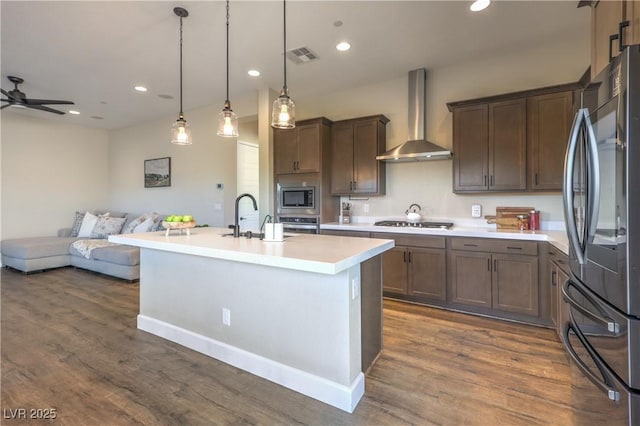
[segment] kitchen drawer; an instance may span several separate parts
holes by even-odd
[[[396,246],[408,246],[430,248],[446,248],[446,237],[433,236],[423,235],[391,233],[371,233],[371,238],[391,239],[395,240]]]
[[[366,238],[370,237],[368,232],[360,231],[338,230],[322,230],[321,229],[320,234],[325,235],[341,236],[352,237],[362,237]]]
[[[454,250],[460,250],[484,252],[516,254],[537,256],[537,242],[516,240],[500,239],[468,238],[460,238],[452,237],[450,240],[450,248]]]

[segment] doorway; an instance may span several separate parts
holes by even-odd
[[[237,141],[237,195],[248,193],[254,196],[259,206],[259,150],[257,144],[244,141]],[[241,229],[246,230],[259,231],[259,211],[254,210],[251,200],[246,197],[240,201],[239,208],[239,222]]]

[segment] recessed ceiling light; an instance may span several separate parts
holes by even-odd
[[[79,115],[80,113],[79,111],[73,110],[69,110],[69,112],[68,110],[69,114],[75,115]]]
[[[260,71],[253,69],[252,69],[248,71],[248,75],[252,77],[256,77],[260,76]]]
[[[142,92],[146,92],[147,90],[147,88],[143,86],[136,86],[133,88],[137,91]]]
[[[480,11],[485,9],[490,5],[491,1],[489,0],[477,0],[473,2],[474,3],[470,6],[470,10],[475,12]]]
[[[336,49],[340,51],[348,51],[351,47],[351,45],[347,42],[342,42],[336,45]]]

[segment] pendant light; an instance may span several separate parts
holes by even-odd
[[[273,106],[271,127],[281,129],[290,129],[295,128],[295,105],[293,101],[289,96],[286,77],[286,0],[283,0],[283,17],[284,29],[283,33],[284,45],[283,57],[284,69],[284,83],[279,97],[274,102]]]
[[[180,18],[180,112],[177,121],[172,126],[172,135],[171,142],[178,145],[192,145],[190,126],[184,118],[183,109],[183,88],[182,83],[183,79],[182,74],[182,31],[183,26],[182,19],[188,16],[188,12],[186,9],[179,7],[175,7],[173,10],[176,15]]]
[[[238,137],[238,118],[231,108],[229,97],[229,0],[227,0],[226,3],[226,98],[223,109],[218,116],[218,128],[217,135],[225,137]]]

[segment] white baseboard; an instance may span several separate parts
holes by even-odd
[[[213,339],[170,324],[144,315],[137,315],[137,328],[184,346],[271,381],[350,413],[354,410],[364,393],[364,375],[361,371],[349,387],[269,359]]]

